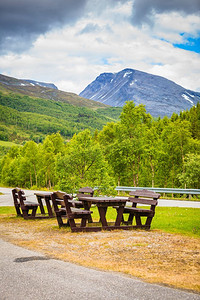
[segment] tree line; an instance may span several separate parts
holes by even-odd
[[[76,191],[81,186],[101,187],[108,194],[116,185],[127,186],[192,188],[200,188],[200,104],[178,115],[174,113],[171,118],[166,117],[155,120],[146,111],[144,105],[135,106],[134,101],[128,101],[123,108],[118,122],[110,122],[101,129],[92,133],[88,128],[74,135],[69,141],[65,141],[59,132],[48,135],[42,143],[27,141],[23,147],[12,147],[4,157],[1,163],[1,182],[8,186],[18,186],[28,188],[48,188],[59,189],[70,192]]]

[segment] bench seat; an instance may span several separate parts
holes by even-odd
[[[140,214],[142,216],[152,215],[152,216],[156,213],[152,211],[151,210],[138,208],[132,207],[125,207],[124,210],[123,214],[124,213],[134,213],[132,214],[136,213]]]

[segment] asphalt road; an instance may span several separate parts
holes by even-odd
[[[12,189],[10,188],[4,188],[0,187],[0,193],[2,193],[2,195],[0,195],[0,206],[13,206],[12,192],[11,194]],[[28,200],[31,201],[35,201],[37,204],[37,202],[36,198],[34,194],[37,191],[29,190],[24,190],[26,195],[28,196]]]
[[[117,273],[100,271],[83,267],[70,263],[48,258],[37,252],[28,250],[11,244],[0,239],[0,299],[3,300],[47,300],[71,300],[91,300],[126,300],[130,299],[139,300],[193,300],[200,299],[200,295],[193,293],[153,284],[149,284],[136,279],[125,276]]]
[[[158,202],[158,206],[177,207],[183,207],[200,208],[200,202],[196,201],[179,201],[175,200],[159,199]],[[0,195],[0,206],[13,206],[13,200],[11,194],[11,188],[4,188],[0,187],[0,192],[4,194],[2,195]],[[25,190],[25,194],[28,196],[28,200],[37,202],[36,199],[36,198],[33,193],[37,191],[29,190]]]

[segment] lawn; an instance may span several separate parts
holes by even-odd
[[[190,236],[196,237],[200,237],[200,209],[192,208],[165,207],[156,207],[156,213],[154,217],[152,222],[151,229],[157,229],[162,230],[166,232],[173,233],[177,233],[184,234]],[[108,220],[113,221],[115,220],[116,216],[115,210],[109,207],[108,212]],[[93,210],[93,218],[98,221],[98,212],[95,207]]]
[[[175,233],[187,235],[193,237],[200,237],[200,209],[192,208],[165,207],[156,207],[156,213],[153,219],[151,229],[156,229],[171,233]],[[15,210],[14,207],[0,207],[0,215],[5,214],[9,215],[11,214],[15,214]],[[116,211],[109,207],[107,214],[109,221],[114,221],[116,217]],[[99,220],[98,210],[94,206],[92,216],[95,221]]]

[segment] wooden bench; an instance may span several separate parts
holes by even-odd
[[[76,231],[77,225],[75,222],[75,219],[81,219],[80,229],[81,228],[85,228],[87,220],[91,217],[91,211],[85,210],[78,208],[74,207],[74,201],[71,195],[58,191],[59,192],[54,192],[51,196],[52,201],[53,203],[54,209],[58,223],[59,227],[68,226],[70,226],[72,231]],[[63,217],[67,218],[67,222],[65,224],[63,221]]]
[[[22,216],[22,212],[20,207],[19,196],[18,198],[18,193],[20,190],[20,188],[16,188],[12,189],[12,194],[15,208],[17,215],[18,216]]]
[[[80,188],[78,191],[77,198],[79,198],[83,196],[86,197],[84,196],[93,197],[94,193],[94,190],[92,188],[88,187],[82,187],[84,188]]]
[[[157,206],[159,197],[160,197],[160,194],[151,191],[145,190],[138,190],[136,191],[131,191],[129,195],[128,201],[132,203],[132,207],[126,206],[124,209],[123,214],[128,214],[128,220],[124,222],[124,217],[122,222],[127,225],[131,225],[133,222],[134,217],[135,217],[136,225],[133,227],[137,228],[150,229],[151,223],[153,218],[155,214],[155,207]],[[142,225],[142,222],[141,217],[146,217],[145,224],[144,221]],[[144,205],[145,207],[141,207],[143,208],[136,206],[139,204],[143,206]]]
[[[76,200],[72,197],[74,196],[68,194],[70,197],[69,201],[72,205],[72,207],[79,208],[83,208],[83,204],[82,201]],[[63,198],[66,193],[61,191],[57,191],[56,193],[57,195],[57,199],[59,199],[63,200]]]
[[[81,203],[79,206],[76,207],[83,208],[83,204],[82,201],[79,200],[80,197],[85,196],[89,197],[93,197],[94,193],[94,190],[92,188],[88,187],[84,187],[79,189],[77,194],[76,197],[77,199],[78,197],[78,202]]]
[[[18,198],[20,205],[19,212],[21,208],[22,214],[22,215],[24,218],[25,219],[32,219],[36,218],[36,212],[39,205],[38,203],[31,202],[26,200],[26,197],[24,191],[20,190],[18,190]],[[32,211],[30,215],[29,211]]]
[[[94,195],[94,190],[92,188],[88,187],[82,187],[84,188],[80,188],[78,191],[78,192],[76,196],[78,198],[78,202],[82,203],[76,206],[76,207],[80,208],[84,208],[82,201],[80,201],[80,198],[84,196],[85,198],[85,196],[88,197],[93,197]],[[94,222],[92,220],[92,218],[90,215],[89,219],[89,223],[90,223]],[[89,209],[91,205],[92,204],[90,204]]]

